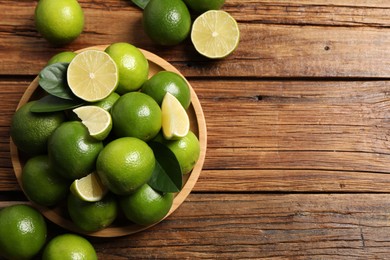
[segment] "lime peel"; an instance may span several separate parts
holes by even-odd
[[[76,179],[71,185],[70,189],[73,194],[79,198],[85,201],[94,202],[101,200],[108,191],[108,190],[102,183],[97,173],[94,172],[80,179]]]

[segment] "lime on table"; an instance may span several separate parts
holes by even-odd
[[[36,210],[30,206],[21,204],[17,205],[9,206],[0,210],[0,258],[2,256],[8,259],[30,259],[38,253],[45,244],[47,233],[46,223],[42,215]]]
[[[84,200],[85,201],[93,202],[101,200],[107,192],[108,190],[101,182],[99,176],[94,172],[80,179],[77,179],[71,184],[70,189],[72,193],[80,199]]]
[[[180,0],[167,0],[163,1],[159,0],[151,0],[144,9],[143,14],[143,24],[146,34],[155,42],[161,45],[175,45],[185,40],[189,34],[191,29],[191,17],[187,6]]]
[[[198,13],[201,13],[210,10],[220,10],[223,5],[225,1],[226,0],[184,0],[185,3],[194,11]]]
[[[78,97],[83,100],[90,102],[98,101],[103,99],[110,95],[117,88],[118,82],[118,71],[117,66],[113,59],[105,52],[97,50],[86,50],[75,56],[69,65],[67,72],[67,82],[72,92]]]
[[[39,0],[35,10],[35,22],[37,30],[41,33],[43,37],[53,44],[60,45],[66,44],[76,39],[82,32],[84,25],[84,14],[82,9],[77,0]]]
[[[97,260],[98,258],[95,250],[91,243],[85,238],[78,235],[66,233],[55,237],[47,244],[43,252],[42,259],[45,260],[57,260],[74,259],[93,260]]]
[[[102,140],[106,138],[110,132],[112,128],[112,121],[110,113],[104,109],[97,106],[91,106],[82,106],[75,109],[73,111],[82,121],[82,122],[88,129],[90,135],[98,140]]]
[[[239,43],[240,33],[238,25],[235,19],[227,12],[220,10],[210,10],[197,17],[194,22],[191,33],[191,39],[194,46],[198,52],[206,57],[214,59],[226,57],[235,50]]]
[[[164,98],[162,102],[161,108],[162,114],[162,130],[163,134],[166,139],[177,139],[186,136],[188,133],[190,126],[189,118],[186,111],[176,97],[169,93],[167,93]]]

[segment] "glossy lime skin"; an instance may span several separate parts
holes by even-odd
[[[151,0],[144,9],[143,16],[143,25],[146,33],[155,43],[162,45],[169,46],[178,44],[186,39],[190,32],[191,28],[191,17],[187,6],[180,0]]]
[[[37,5],[35,11],[35,24],[37,29],[46,40],[55,45],[63,45],[71,42],[79,36],[83,30],[84,26],[84,14],[82,9],[77,0],[40,0]]]
[[[9,259],[29,259],[36,255],[46,243],[47,231],[46,223],[42,215],[35,209],[27,205],[20,204],[7,207],[0,210],[0,255]]]

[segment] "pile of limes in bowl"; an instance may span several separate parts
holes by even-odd
[[[43,96],[22,105],[13,115],[10,132],[13,142],[26,159],[21,176],[22,188],[29,199],[37,204],[49,207],[64,204],[71,219],[77,227],[86,232],[94,232],[108,227],[117,219],[118,215],[123,215],[132,223],[147,226],[158,222],[166,216],[172,205],[175,194],[181,190],[183,175],[190,173],[199,158],[200,146],[198,138],[190,129],[190,122],[187,111],[191,101],[191,90],[186,80],[179,74],[169,71],[161,71],[149,77],[149,63],[143,53],[136,47],[128,43],[121,42],[109,45],[105,50],[87,49],[76,54],[62,53],[53,58],[39,74],[39,85],[46,92]]]

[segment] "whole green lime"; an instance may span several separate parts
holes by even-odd
[[[136,47],[128,43],[118,42],[119,43],[114,43],[107,47],[105,50],[115,62],[117,66],[119,75],[119,79],[118,86],[116,90],[119,94],[123,94],[132,91],[138,90],[147,79],[149,71],[149,65],[147,60],[143,53]]]
[[[221,9],[221,8],[225,2],[225,0],[183,0],[188,7],[194,11],[198,13],[202,13],[207,11],[210,10],[217,10]]]
[[[82,9],[77,0],[39,0],[35,10],[35,22],[37,30],[41,33],[44,38],[53,44],[60,45],[66,44],[76,39],[81,33],[84,27],[84,14]]]
[[[192,170],[199,158],[200,154],[200,144],[198,139],[195,134],[191,131],[184,137],[180,138],[176,140],[166,140],[159,135],[153,140],[160,142],[164,144],[173,152],[177,159],[179,163],[181,168],[182,174],[188,174]]]
[[[143,12],[143,24],[146,34],[155,42],[161,45],[175,45],[185,40],[189,34],[191,29],[191,17],[187,6],[180,0],[167,0],[163,1],[159,0],[150,0]]]
[[[30,259],[38,253],[45,244],[47,233],[46,223],[42,215],[35,209],[27,205],[20,204],[18,205],[9,206],[0,210],[0,256],[10,259]]]
[[[14,143],[18,149],[30,155],[34,155],[45,154],[47,151],[47,146],[48,138],[61,123],[65,121],[65,115],[63,112],[45,113],[34,113],[29,111],[36,101],[30,101],[19,108],[15,113],[12,118],[10,130],[10,134]]]
[[[174,72],[166,71],[160,71],[144,83],[141,90],[144,93],[150,96],[161,106],[162,101],[166,93],[168,92],[177,98],[184,108],[186,109],[189,107],[191,100],[191,95],[189,86],[187,82],[183,77],[178,74]]]
[[[94,170],[97,157],[103,148],[102,142],[97,140],[89,135],[87,128],[79,121],[68,121],[60,125],[49,138],[48,147],[48,153],[50,161],[56,172],[65,178],[73,180],[86,176]]]
[[[111,109],[115,102],[119,99],[120,95],[118,93],[114,92],[113,91],[110,95],[102,100],[93,103],[91,104],[102,108],[110,112]]]
[[[70,193],[68,197],[67,206],[69,214],[73,222],[81,229],[85,231],[91,232],[100,230],[108,226],[116,219],[118,211],[118,207],[117,202],[114,196],[110,193],[105,195],[102,200],[95,202],[89,202],[82,200],[71,193]]]
[[[132,194],[122,197],[120,201],[120,206],[126,217],[128,219],[137,224],[147,226],[158,222],[164,218],[169,211],[172,205],[174,196],[173,197],[173,193],[161,193],[156,191],[147,184],[145,184]]]
[[[141,92],[131,92],[121,96],[115,103],[112,108],[111,111],[113,125],[113,129],[116,135],[120,137],[136,137],[142,140],[147,141],[151,140],[153,137],[157,135],[161,128],[162,121],[161,116],[161,110],[159,106],[153,98]]]
[[[42,260],[65,260],[74,259],[93,260],[97,260],[98,258],[95,250],[91,243],[85,238],[75,234],[66,233],[66,234],[59,235],[50,240],[43,251]]]
[[[143,141],[137,138],[131,137],[123,137],[108,143],[100,153],[96,165],[97,172],[103,184],[115,194],[123,195],[130,194],[140,187],[149,180],[153,172],[155,165],[155,158],[152,149]]]
[[[57,174],[51,166],[49,159],[47,155],[40,155],[31,158],[27,161],[22,170],[22,183],[23,189],[29,199],[38,204],[46,206],[52,206],[56,204],[67,196],[69,190],[69,186],[70,182]]]
[[[76,53],[74,52],[69,51],[66,51],[58,53],[51,58],[50,59],[47,64],[48,65],[50,65],[56,63],[70,63],[76,55]]]

